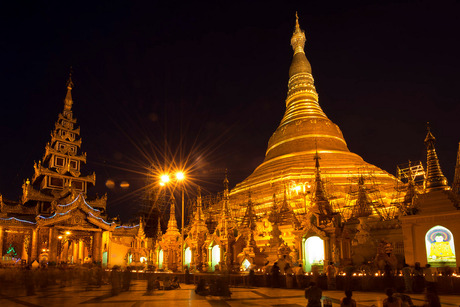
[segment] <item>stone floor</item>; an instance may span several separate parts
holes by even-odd
[[[33,296],[16,296],[0,295],[0,306],[42,306],[46,307],[57,306],[72,306],[79,305],[100,307],[105,306],[231,306],[306,306],[306,300],[303,296],[303,291],[291,289],[253,288],[232,288],[232,299],[224,299],[217,297],[202,297],[195,294],[193,285],[182,285],[181,289],[169,291],[157,291],[152,295],[145,295],[146,281],[134,281],[131,291],[122,293],[116,296],[110,296],[110,286],[106,285],[100,288],[85,289],[78,286],[60,288],[54,287],[45,292],[38,292]],[[382,300],[386,296],[382,293],[368,292],[354,292],[353,298],[357,300],[358,306],[382,306]],[[460,306],[460,295],[441,296],[442,306]],[[342,291],[324,291],[323,295],[331,299],[334,306],[339,306],[339,299],[344,296]],[[411,295],[415,306],[423,306],[423,294]]]

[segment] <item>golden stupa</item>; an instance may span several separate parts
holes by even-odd
[[[286,101],[286,110],[279,126],[270,138],[264,161],[255,169],[253,173],[231,191],[229,200],[235,205],[244,203],[250,192],[258,212],[270,210],[274,195],[278,200],[286,188],[290,192],[294,186],[298,193],[300,189],[304,197],[313,194],[308,190],[314,188],[315,162],[314,157],[317,152],[321,160],[320,164],[322,176],[333,186],[336,197],[343,198],[350,190],[350,185],[358,185],[358,178],[364,175],[372,179],[367,181],[378,187],[380,197],[389,202],[394,189],[396,178],[379,168],[366,162],[358,155],[350,151],[339,127],[328,118],[319,105],[310,63],[306,58],[304,47],[306,40],[305,33],[300,28],[297,17],[295,29],[291,39],[291,43],[294,53],[292,62],[289,71],[288,91]]]

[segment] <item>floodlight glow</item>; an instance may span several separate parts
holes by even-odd
[[[165,186],[165,183],[161,181],[159,184],[161,185],[159,186]]]
[[[185,179],[185,174],[182,172],[180,171],[176,173],[176,179],[180,181]]]
[[[161,181],[161,182],[165,183],[169,182],[170,178],[169,179],[169,175],[165,174],[160,177]]]

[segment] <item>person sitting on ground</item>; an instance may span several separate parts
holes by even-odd
[[[397,293],[394,294],[394,297],[399,298],[401,301],[401,306],[404,307],[410,307],[414,306],[414,305],[410,296],[406,294],[404,294],[405,287],[404,286],[397,288]]]
[[[158,277],[156,277],[154,281],[153,288],[155,290],[159,290],[161,289],[161,285],[160,281]]]
[[[320,307],[322,306],[321,302],[322,294],[322,290],[317,286],[315,282],[309,282],[309,287],[305,289],[305,297],[308,301],[307,307]]]
[[[209,290],[207,289],[206,282],[204,279],[200,279],[199,282],[196,287],[195,292],[196,294],[200,295],[205,296],[209,294]]]
[[[426,289],[426,292],[425,297],[426,303],[422,306],[427,307],[441,307],[441,305],[438,294],[437,295],[436,285],[430,284],[429,284]]]
[[[383,307],[401,307],[401,301],[397,298],[393,296],[394,292],[395,291],[391,288],[387,288],[386,291],[387,299],[386,297],[383,301]]]
[[[356,302],[353,298],[352,300],[352,290],[346,290],[345,293],[345,297],[341,299],[340,306],[343,307],[356,307]]]
[[[179,283],[178,278],[179,277],[175,276],[172,281],[171,284],[172,289],[176,289],[180,288],[180,284]]]
[[[163,283],[163,289],[166,290],[170,290],[174,289],[172,287],[171,281],[169,277],[166,277]]]

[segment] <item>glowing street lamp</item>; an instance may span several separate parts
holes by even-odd
[[[182,171],[177,171],[175,174],[175,180],[176,184],[181,184],[181,203],[182,207],[181,226],[181,232],[182,242],[184,242],[184,222],[185,224],[184,217],[184,186],[183,184],[186,178],[185,173]],[[170,182],[170,177],[168,174],[164,174],[160,176],[160,180],[159,184],[163,187],[164,186]]]

